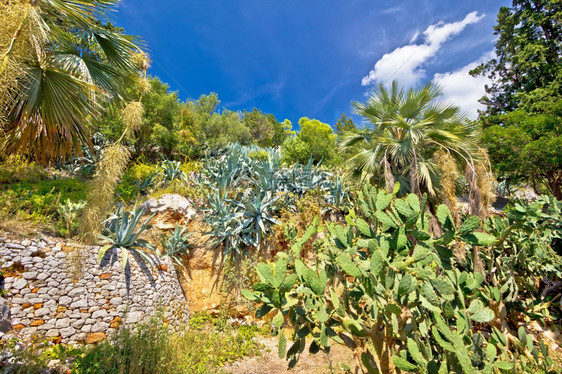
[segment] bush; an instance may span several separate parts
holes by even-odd
[[[54,220],[58,222],[59,218],[58,208],[60,204],[67,200],[74,202],[78,202],[86,199],[86,184],[76,179],[57,179],[53,180],[33,181],[20,182],[8,185],[4,185],[0,190],[0,213],[5,217],[16,217],[24,219],[30,219],[35,222],[45,223]]]
[[[260,345],[254,339],[260,330],[254,326],[232,327],[220,319],[216,319],[204,314],[194,315],[192,327],[174,334],[159,313],[150,320],[134,326],[125,326],[119,329],[115,335],[96,345],[76,347],[59,345],[54,345],[48,341],[35,342],[26,346],[14,339],[1,342],[0,366],[8,372],[16,374],[65,373],[70,372],[74,374],[134,374],[138,373],[165,374],[200,374],[225,373],[220,369],[225,364],[247,356],[255,355]],[[59,360],[59,367],[53,368],[48,366],[50,360]]]
[[[43,167],[33,162],[29,162],[19,155],[9,155],[4,161],[0,162],[0,184],[10,184],[20,182],[38,182],[48,178],[49,174]]]

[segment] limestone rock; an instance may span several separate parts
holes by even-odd
[[[197,214],[195,209],[191,205],[188,199],[178,194],[164,194],[157,199],[153,198],[146,201],[143,205],[146,209],[146,214],[151,214],[156,213],[156,215],[151,222],[152,225],[159,229],[170,229],[175,227],[176,223],[181,221],[186,222],[194,218]]]

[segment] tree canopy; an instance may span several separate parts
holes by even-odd
[[[510,183],[530,183],[538,193],[548,190],[561,200],[562,166],[560,151],[562,146],[562,65],[560,60],[562,56],[562,5],[561,1],[537,0],[515,0],[511,7],[502,7],[498,14],[495,32],[498,36],[495,49],[496,57],[474,69],[471,73],[475,75],[487,75],[493,82],[486,87],[486,96],[480,101],[487,106],[480,116],[484,129],[484,137],[494,169],[498,176]]]

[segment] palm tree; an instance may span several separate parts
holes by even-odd
[[[341,145],[344,151],[358,145],[360,148],[350,161],[354,174],[384,182],[390,190],[397,180],[401,185],[401,193],[411,192],[420,196],[426,192],[434,197],[439,191],[440,171],[437,166],[434,157],[437,151],[441,150],[451,155],[461,164],[474,171],[475,160],[481,152],[477,143],[479,130],[476,124],[468,120],[458,107],[444,103],[438,100],[442,90],[435,83],[429,83],[420,88],[406,91],[393,82],[388,91],[382,83],[373,90],[365,103],[353,102],[354,112],[364,117],[368,126],[360,131],[344,136]]]
[[[123,34],[108,22],[108,13],[116,9],[120,0],[10,0],[0,2],[0,129],[3,133],[0,149],[4,154],[23,153],[45,164],[80,152],[83,146],[90,146],[88,123],[99,111],[101,101],[118,96],[133,77],[138,67],[135,63],[134,56],[141,51],[134,38]]]

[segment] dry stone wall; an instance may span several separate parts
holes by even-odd
[[[8,304],[12,328],[11,333],[25,340],[36,336],[57,339],[64,343],[93,343],[104,339],[118,328],[122,323],[129,324],[136,323],[161,310],[166,321],[175,327],[187,322],[189,311],[174,268],[169,259],[160,259],[160,263],[153,268],[133,256],[129,256],[129,265],[123,271],[120,250],[108,251],[99,264],[97,259],[98,247],[67,247],[65,242],[47,238],[32,240],[16,240],[0,237],[0,266],[5,274],[1,285],[5,292],[4,297]]]

